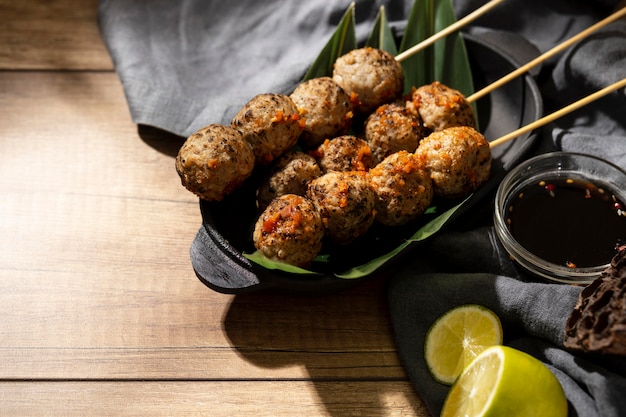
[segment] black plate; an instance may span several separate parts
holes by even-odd
[[[306,276],[268,270],[257,265],[242,256],[242,252],[250,253],[255,250],[251,241],[252,229],[258,215],[254,202],[256,186],[253,180],[220,202],[199,201],[203,223],[191,247],[191,262],[198,278],[211,289],[224,293],[240,293],[269,288],[291,291],[316,293],[340,290],[366,278],[340,279],[331,274]],[[488,140],[496,139],[541,117],[543,108],[540,92],[531,76],[527,75],[509,82],[476,102],[481,130]],[[472,36],[465,35],[466,44],[477,89],[498,79],[515,69],[517,64],[505,53]],[[498,184],[505,173],[527,155],[535,140],[535,135],[526,134],[493,149],[493,174],[489,182],[481,187],[464,206],[463,211],[475,204]],[[358,252],[362,261],[363,257],[359,249],[348,248],[346,252]],[[403,256],[396,256],[391,264],[400,260]],[[346,258],[350,259],[350,253],[346,253]],[[414,245],[404,252],[412,250]],[[390,265],[386,265],[382,272]]]

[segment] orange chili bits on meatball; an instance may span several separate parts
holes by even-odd
[[[322,173],[316,160],[311,156],[299,151],[291,151],[278,158],[273,164],[270,172],[258,188],[257,193],[257,205],[262,211],[266,208],[270,201],[279,196],[285,194],[294,194],[304,196],[306,192],[309,182],[315,178],[319,177]]]
[[[423,163],[417,155],[404,151],[399,151],[388,156],[368,173],[369,182],[376,195],[376,221],[386,226],[400,226],[415,220],[421,216],[432,203],[434,193],[432,181]]]
[[[469,126],[475,128],[476,126],[474,111],[461,92],[436,81],[420,87],[412,91],[412,101],[410,102],[411,108],[416,110],[421,118],[425,127],[431,130],[436,131],[455,126]]]
[[[383,50],[369,47],[352,50],[338,58],[334,65],[332,78],[338,84],[352,97],[358,99],[354,109],[361,114],[367,114],[383,104],[391,102],[400,97],[404,88],[404,76],[401,64],[389,53]]]
[[[366,172],[358,171],[345,172],[331,171],[312,181],[309,185],[307,196],[313,203],[320,214],[324,225],[325,235],[338,244],[348,244],[365,234],[374,221],[375,213],[374,209],[375,201],[375,194],[369,186]]]
[[[482,134],[470,127],[464,126],[457,126],[434,132],[422,140],[417,150],[416,154],[424,164],[429,173],[434,185],[435,195],[447,198],[458,198],[467,196],[487,181],[491,171],[492,157],[489,143]]]
[[[327,138],[343,135],[347,133],[352,123],[353,111],[350,97],[331,77],[320,77],[305,81],[297,86],[290,97],[305,118],[305,124],[300,140],[305,145],[309,147],[316,147]]]
[[[345,135],[325,140],[316,150],[311,153],[317,160],[320,167],[323,173],[334,171],[367,171],[375,165],[370,147],[365,140],[349,135]]]
[[[267,165],[295,145],[303,130],[304,124],[296,106],[288,96],[281,94],[266,93],[255,96],[237,113],[231,122],[232,126],[241,132],[243,136],[252,146],[255,156],[256,164]]]
[[[393,153],[403,150],[410,152],[414,152],[416,150],[420,140],[426,135],[427,131],[423,126],[419,116],[410,112],[403,106],[396,104],[384,104],[376,109],[368,118],[365,125],[365,138],[371,149],[377,164],[385,158]]]
[[[248,178],[254,169],[255,159],[252,148],[240,132],[231,127],[213,124],[205,127],[189,136],[178,152],[175,165],[183,186],[204,200],[213,201],[220,201],[228,194],[234,190]]]
[[[324,232],[322,221],[320,215],[310,200],[294,194],[285,194],[272,201],[257,220],[253,234],[254,245],[267,258],[305,268],[311,264],[321,249]]]

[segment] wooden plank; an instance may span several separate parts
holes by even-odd
[[[140,134],[130,118],[123,92],[95,23],[97,0],[36,0],[25,2],[0,0],[0,245],[0,399],[0,415],[101,416],[117,415],[308,416],[388,415],[423,416],[429,415],[409,383],[396,354],[387,311],[384,280],[374,280],[339,293],[319,297],[266,293],[236,296],[217,294],[200,284],[189,263],[189,247],[201,222],[197,198],[182,188],[172,164],[182,139],[153,132]]]
[[[430,415],[407,382],[331,382],[320,381],[311,383],[299,381],[279,382],[272,381],[170,382],[35,382],[24,383],[0,383],[0,414],[15,417],[39,415],[72,417],[77,416],[128,416],[198,416],[225,417],[330,416],[334,417],[351,416],[413,416],[424,417]]]
[[[82,0],[78,1],[62,0],[32,0],[26,1],[0,0],[0,63],[0,69],[41,70],[59,69],[64,70],[113,70],[113,65],[99,32],[97,24],[97,0]]]
[[[203,286],[195,276],[189,262],[189,247],[201,223],[197,198],[182,187],[172,164],[179,142],[171,138],[142,140],[129,118],[121,87],[115,73],[48,72],[42,73],[3,72],[0,76],[0,235],[0,308],[1,321],[0,378],[231,378],[406,378],[394,350],[382,280],[374,280],[356,288],[327,296],[311,297],[283,294],[253,294],[235,297],[216,293]]]
[[[379,352],[350,352],[345,349],[322,351],[319,345],[308,351],[296,351],[294,346],[289,346],[279,352],[262,346],[255,348],[243,346],[205,346],[169,347],[161,346],[133,348],[129,347],[115,348],[82,348],[69,346],[60,348],[33,348],[11,347],[0,349],[0,374],[3,380],[12,381],[39,379],[47,380],[84,379],[106,380],[113,379],[122,381],[143,380],[161,381],[176,380],[269,380],[273,381],[308,380],[391,380],[406,381],[406,376],[398,361],[395,351]],[[338,340],[340,336],[331,336]],[[330,336],[319,332],[323,336]]]

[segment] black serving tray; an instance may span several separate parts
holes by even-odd
[[[321,271],[316,275],[304,275],[266,269],[248,260],[241,254],[254,252],[251,236],[254,224],[259,214],[255,206],[255,193],[258,182],[253,179],[263,178],[262,173],[255,173],[243,186],[220,202],[199,201],[203,222],[192,244],[190,254],[193,267],[199,279],[210,288],[221,293],[236,294],[270,288],[296,292],[319,293],[341,290],[369,277],[350,279],[337,278],[331,271]],[[542,117],[543,104],[539,90],[531,75],[524,75],[495,90],[488,95],[476,101],[480,130],[488,140],[493,140]],[[516,69],[520,64],[508,53],[479,38],[465,34],[464,36],[475,84],[477,90]],[[493,160],[492,179],[478,190],[455,216],[460,215],[495,188],[507,171],[527,156],[536,139],[531,132],[492,149]],[[344,248],[346,262],[353,258],[364,264],[364,245]],[[419,245],[414,244],[373,274],[384,273],[391,264],[401,263],[404,254]]]

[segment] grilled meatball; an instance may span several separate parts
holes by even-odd
[[[426,132],[418,115],[410,113],[405,107],[395,103],[393,104],[385,104],[377,108],[368,118],[365,125],[365,138],[371,149],[375,160],[378,163],[391,154],[403,150],[414,152],[417,148],[419,142]]]
[[[400,226],[416,219],[431,205],[433,197],[433,190],[432,181],[422,162],[415,154],[403,150],[388,156],[368,173],[369,182],[376,195],[376,221],[386,226]]]
[[[324,141],[312,154],[316,157],[321,168],[324,173],[332,171],[367,171],[375,165],[369,145],[362,139],[349,135],[345,135]]]
[[[240,185],[253,172],[255,160],[252,148],[239,131],[231,127],[213,124],[205,127],[188,137],[180,149],[175,162],[175,166],[183,186],[203,199],[210,201],[218,201],[222,199]]]
[[[434,132],[422,140],[416,152],[417,156],[422,160],[429,172],[434,184],[435,195],[450,198],[464,197],[474,191],[488,179],[490,174],[492,158],[488,141],[475,129],[465,126],[446,128],[441,131]]]
[[[424,126],[434,131],[441,130],[448,127],[459,126],[469,126],[475,128],[476,124],[473,108],[467,101],[462,93],[439,82],[435,82],[419,87],[412,92],[412,101],[408,104],[416,109],[422,119]]]
[[[299,151],[293,151],[283,155],[276,160],[269,175],[260,186],[257,192],[257,202],[258,206],[261,210],[265,209],[271,200],[281,195],[288,194],[294,194],[304,196],[309,182],[322,174],[316,159],[311,156]]]
[[[287,95],[268,93],[257,95],[252,99],[236,114],[231,123],[232,126],[241,131],[244,137],[252,146],[257,164],[266,165],[295,145],[304,127],[304,119],[301,120],[297,107]]]
[[[357,102],[355,106],[356,111],[362,114],[367,114],[383,104],[394,101],[402,94],[404,86],[404,74],[401,66],[389,52],[369,47],[352,50],[336,60],[333,71],[333,79],[350,95],[352,99],[356,98]]]
[[[368,184],[365,172],[344,172],[332,171],[321,176],[311,182],[307,192],[307,197],[311,199],[322,217],[325,236],[340,244],[349,244],[365,233],[373,223],[375,214],[374,210],[375,196]]]
[[[353,115],[350,97],[331,77],[321,77],[308,80],[297,86],[290,97],[305,118],[306,122],[300,140],[305,146],[315,147],[322,143],[325,139],[346,134],[351,125]]]
[[[267,258],[284,262],[301,267],[307,267],[315,258],[321,249],[323,236],[323,227],[321,217],[311,202],[304,197],[291,194],[285,194],[272,201],[256,222],[253,237],[255,247],[264,254]]]

